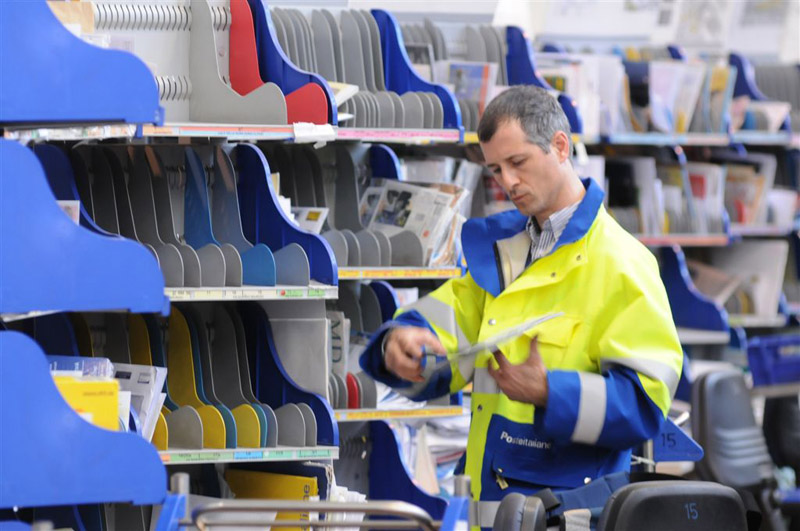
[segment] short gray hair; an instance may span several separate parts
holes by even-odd
[[[491,140],[500,124],[509,120],[518,120],[529,141],[538,146],[546,153],[550,153],[550,148],[553,137],[557,131],[563,131],[568,136],[570,154],[572,150],[571,131],[569,122],[558,101],[547,90],[531,85],[517,85],[508,89],[492,100],[486,108],[481,118],[477,131],[479,142],[487,142]]]

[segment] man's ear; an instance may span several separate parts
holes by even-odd
[[[551,144],[551,146],[558,158],[559,163],[562,163],[571,158],[570,140],[567,134],[563,131],[557,131],[554,135]]]

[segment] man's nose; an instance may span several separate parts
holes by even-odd
[[[500,185],[505,191],[510,192],[519,182],[516,172],[509,168],[502,168],[500,173],[497,177]]]

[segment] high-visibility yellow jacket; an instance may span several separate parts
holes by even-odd
[[[664,421],[681,374],[683,355],[655,257],[613,220],[602,205],[603,193],[593,181],[585,180],[586,194],[550,254],[526,267],[531,242],[525,227],[527,218],[515,211],[466,222],[461,237],[470,273],[445,284],[410,307],[402,309],[373,338],[360,360],[363,369],[379,380],[421,400],[456,392],[472,381],[471,420],[465,470],[471,478],[474,498],[494,502],[512,490],[527,493],[546,487],[561,489],[578,487],[590,479],[630,468],[630,448],[656,435]],[[436,334],[448,352],[455,352],[533,317],[561,311],[562,315],[499,347],[513,365],[527,359],[531,337],[538,335],[539,349],[548,370],[549,399],[545,408],[513,401],[500,392],[487,369],[491,353],[451,361],[449,370],[437,372],[424,383],[411,385],[388,372],[382,360],[381,341],[387,328],[400,325],[426,326]]]

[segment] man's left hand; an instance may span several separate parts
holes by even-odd
[[[531,341],[529,358],[519,365],[512,365],[501,351],[493,352],[498,365],[497,370],[489,363],[489,373],[494,378],[502,392],[511,399],[520,402],[531,403],[539,407],[546,407],[548,395],[547,369],[538,350],[538,338],[534,337]]]

